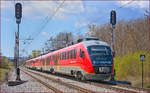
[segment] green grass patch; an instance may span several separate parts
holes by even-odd
[[[5,80],[5,75],[8,71],[8,69],[0,68],[0,81],[4,82]]]

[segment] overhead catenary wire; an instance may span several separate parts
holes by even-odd
[[[83,26],[86,27],[84,26],[89,26],[89,24],[93,24],[93,22],[98,22],[96,21],[104,20],[104,16],[105,18],[108,13],[106,13],[104,14],[98,18],[97,18],[94,20],[88,23],[86,24],[88,25]],[[126,3],[115,9],[113,10],[117,11],[132,3],[134,0],[130,0],[130,1]],[[83,27],[82,27],[81,27],[77,29],[76,34],[79,34],[81,29],[83,29]],[[76,17],[78,20],[77,16]],[[91,19],[86,19],[89,20]]]
[[[115,9],[113,10],[117,11],[132,3],[133,3],[134,0],[129,0],[129,2],[127,2],[127,3],[122,5],[119,7],[118,7]],[[109,13],[106,13],[104,14],[100,17],[94,20],[93,22],[96,22],[104,19],[104,17]],[[88,23],[91,24],[92,24],[92,20],[91,22]]]

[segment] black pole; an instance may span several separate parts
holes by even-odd
[[[18,25],[18,55],[17,68],[19,67],[18,63],[19,65],[19,23]]]
[[[17,74],[16,72],[17,76],[16,80],[21,81],[20,76],[19,61],[19,24],[18,22],[18,26],[17,39],[17,66],[16,70]]]
[[[144,82],[143,77],[143,60],[142,63],[142,89],[143,87],[143,80]]]
[[[111,44],[112,51],[113,61],[113,72],[111,76],[111,81],[115,81],[115,76],[114,63],[115,54],[114,45],[114,32],[113,31],[115,27],[116,26],[112,24],[111,31],[112,36],[111,41],[112,39]]]

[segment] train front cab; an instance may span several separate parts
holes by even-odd
[[[89,60],[86,61],[86,63],[92,63],[93,73],[83,72],[82,73],[86,79],[87,80],[105,80],[109,78],[111,76],[113,63],[113,61],[112,63],[113,59],[110,47],[109,46],[99,45],[92,45],[87,47],[87,53],[89,53],[84,55],[88,57],[87,58],[89,57]],[[88,61],[90,62],[87,62]]]

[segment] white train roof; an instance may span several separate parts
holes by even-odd
[[[91,40],[87,41],[84,41],[80,43],[84,44],[85,48],[86,47],[94,45],[98,45],[109,46],[109,44],[105,42],[97,40]]]

